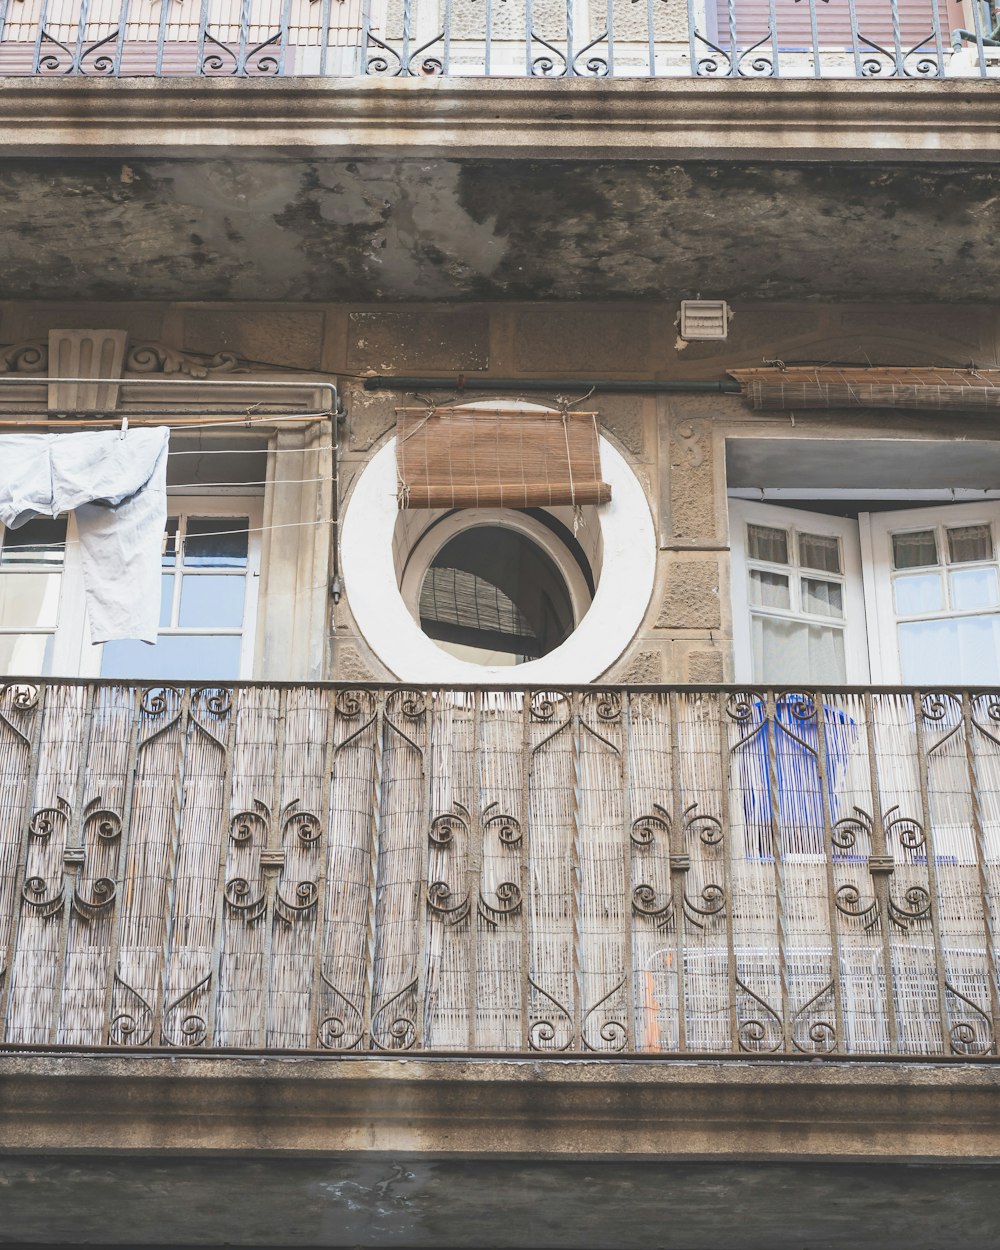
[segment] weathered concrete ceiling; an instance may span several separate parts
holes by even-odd
[[[0,298],[367,301],[398,300],[655,298],[669,289],[755,300],[995,301],[1000,287],[1000,169],[996,165],[596,161],[295,157],[283,159],[10,159],[0,163]]]
[[[444,1248],[482,1247],[542,1250],[804,1250],[934,1250],[944,1244],[983,1248],[995,1245],[1000,1199],[996,1167],[694,1162],[554,1162],[495,1159],[439,1160],[402,1156],[361,1159],[331,1155],[324,1158],[189,1159],[42,1156],[8,1157],[0,1163],[4,1244],[204,1245]]]

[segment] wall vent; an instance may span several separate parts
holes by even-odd
[[[729,314],[728,304],[723,300],[687,300],[680,303],[680,337],[685,340],[723,340],[727,338]]]

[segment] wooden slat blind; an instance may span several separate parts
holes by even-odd
[[[400,508],[507,507],[602,504],[611,500],[610,486],[602,480],[596,414],[592,412],[522,411],[453,407],[445,410],[397,409],[397,461]]]
[[[756,409],[825,408],[853,407],[940,410],[994,410],[1000,408],[1000,370],[911,367],[839,367],[787,366],[729,370],[729,375],[740,383],[744,398]]]
[[[933,52],[935,6],[937,2],[942,42],[945,49],[949,46],[950,27],[965,24],[954,15],[960,15],[959,6],[953,4],[950,11],[938,0],[897,0],[897,12],[902,50],[906,53],[922,41],[930,39]],[[811,50],[813,41],[809,0],[774,0],[775,43],[782,51]],[[891,53],[894,49],[893,18],[890,0],[855,0],[859,52],[863,55],[872,51],[865,39],[879,43]],[[828,49],[851,49],[854,45],[851,29],[850,6],[843,0],[814,0],[811,11],[815,14],[819,46]],[[771,0],[735,0],[736,37],[738,46],[746,48],[762,39],[771,40]],[[715,0],[716,31],[723,47],[728,47],[730,28],[729,0]]]

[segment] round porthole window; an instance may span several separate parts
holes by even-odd
[[[472,527],[450,539],[434,558],[423,578],[418,605],[420,625],[424,633],[449,653],[478,664],[518,664],[541,658],[563,643],[575,628],[570,595],[557,567],[541,548],[517,531],[496,525]]]
[[[588,682],[600,675],[621,655],[638,630],[652,594],[657,547],[649,508],[642,486],[621,455],[605,438],[600,439],[601,468],[613,492],[610,504],[573,508],[456,508],[445,510],[398,508],[395,441],[393,437],[375,455],[360,475],[345,509],[341,545],[345,593],[360,634],[393,675],[402,681],[500,684]]]
[[[558,515],[566,509],[464,509],[446,511],[401,513],[396,525],[397,576],[404,603],[425,636],[448,654],[470,664],[505,667],[528,664],[554,652],[570,638],[592,603],[595,565],[599,568],[600,527],[595,514],[591,531],[582,543]]]

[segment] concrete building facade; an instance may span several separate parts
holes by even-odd
[[[411,65],[414,46],[369,23],[369,49],[400,52],[401,75],[151,76],[24,73],[15,59],[1,83],[4,265],[0,296],[0,425],[22,431],[168,423],[172,428],[159,644],[89,644],[72,529],[2,538],[1,842],[1,1236],[18,1243],[731,1248],[994,1244],[1000,994],[995,932],[1000,844],[1000,455],[990,372],[998,363],[996,226],[1000,189],[990,34],[979,11],[965,16],[983,73],[909,78],[461,77]],[[499,442],[518,418],[591,412],[610,503],[398,509],[397,439],[403,412],[495,414]],[[733,370],[896,369],[905,401],[756,404]],[[681,301],[724,302],[724,337],[683,337]],[[509,539],[546,610],[489,562]],[[703,13],[661,35],[681,59]],[[457,574],[475,578],[477,619],[464,615]],[[716,55],[747,55],[714,28]],[[946,404],[932,386],[966,387]]]

